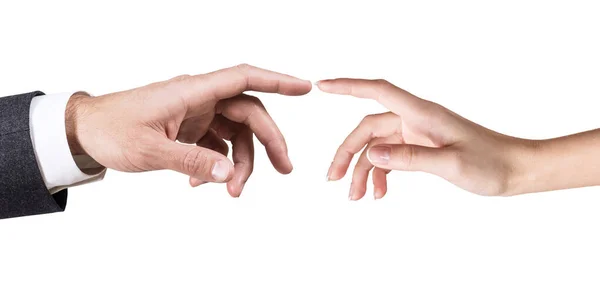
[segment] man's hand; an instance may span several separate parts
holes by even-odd
[[[337,79],[320,81],[317,86],[324,92],[348,95],[364,98],[372,98],[388,108],[392,112],[367,116],[347,138],[338,150],[328,173],[328,180],[339,180],[344,176],[354,155],[367,146],[360,156],[353,173],[349,199],[358,200],[364,196],[369,173],[372,169],[375,199],[383,198],[387,190],[386,174],[391,170],[422,171],[440,176],[466,190],[483,195],[509,195],[526,192],[516,182],[522,182],[527,166],[523,160],[533,154],[537,144],[533,141],[506,136],[485,128],[470,121],[437,104],[417,97],[383,80]]]
[[[246,65],[240,65],[206,74],[193,76],[186,75],[134,89],[92,98],[83,94],[75,95],[69,102],[66,115],[68,140],[73,154],[86,154],[105,167],[126,172],[136,172],[166,169],[174,170],[190,176],[190,185],[197,186],[206,182],[227,182],[228,192],[238,198],[253,169],[254,150],[253,145],[253,134],[263,144],[274,167],[281,173],[286,174],[292,172],[292,165],[287,154],[287,147],[283,136],[259,99],[243,93],[249,91],[276,93],[287,95],[303,95],[311,91],[311,82]],[[228,147],[224,140],[231,140],[233,149],[233,163],[227,158]]]

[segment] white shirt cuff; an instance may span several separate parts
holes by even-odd
[[[81,184],[101,180],[104,176],[107,169],[103,169],[100,173],[92,174],[83,173],[89,169],[102,167],[87,156],[72,156],[67,140],[65,122],[65,114],[67,103],[74,93],[62,93],[60,94],[44,95],[33,98],[30,107],[30,133],[35,153],[42,176],[47,187],[51,193],[55,193],[65,188],[75,186]]]

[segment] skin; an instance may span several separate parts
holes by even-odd
[[[328,180],[338,180],[344,177],[354,155],[362,151],[353,172],[349,200],[359,200],[365,195],[369,173],[372,174],[375,200],[381,198],[387,193],[387,174],[392,170],[427,172],[441,177],[461,188],[479,195],[494,196],[507,196],[528,193],[596,185],[600,185],[600,158],[598,154],[600,143],[600,129],[559,138],[544,140],[530,140],[508,136],[483,127],[464,118],[436,103],[422,99],[383,80],[343,79],[318,81],[317,86],[325,92],[373,99],[389,109],[388,113],[367,116],[339,147],[328,172]]]
[[[247,65],[241,65],[206,74],[192,76],[186,75],[131,90],[94,97],[80,93],[70,98],[66,113],[67,138],[73,155],[87,154],[104,167],[126,172],[137,172],[167,169],[177,171],[190,176],[190,185],[197,186],[207,182],[227,183],[228,192],[234,197],[239,197],[253,170],[254,156],[253,135],[264,145],[270,160],[276,170],[283,174],[289,174],[293,168],[289,158],[285,139],[259,99],[243,93],[249,91],[276,93],[284,95],[303,95],[311,91],[311,82]],[[225,140],[231,141],[233,163],[227,158],[229,150]]]

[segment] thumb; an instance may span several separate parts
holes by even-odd
[[[434,148],[422,146],[405,144],[391,145],[384,144],[372,146],[367,153],[367,157],[374,166],[385,169],[407,171],[421,171],[439,175],[452,165],[451,157],[447,150],[440,148]]]
[[[169,141],[161,147],[163,157],[160,158],[162,168],[168,169],[180,172],[197,179],[209,182],[226,182],[232,178],[234,168],[230,160],[221,154],[212,150],[192,145],[186,145]]]

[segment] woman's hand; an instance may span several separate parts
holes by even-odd
[[[417,97],[383,80],[336,79],[317,82],[319,88],[325,92],[374,99],[389,109],[391,112],[367,116],[347,138],[339,148],[328,172],[328,180],[338,180],[343,178],[354,155],[367,146],[360,156],[354,170],[349,198],[356,201],[365,195],[368,176],[371,170],[374,186],[374,197],[378,199],[383,197],[387,190],[386,174],[391,170],[414,171],[423,171],[437,175],[468,191],[482,195],[510,195],[518,193],[515,189],[525,168],[522,159],[527,158],[537,145],[532,141],[507,136],[485,128],[470,121],[435,103]]]

